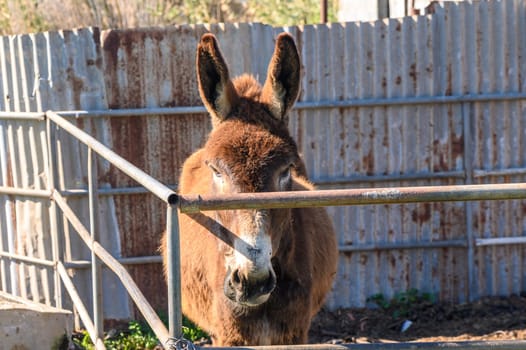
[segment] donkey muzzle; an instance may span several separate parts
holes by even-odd
[[[276,276],[272,268],[265,271],[257,271],[244,274],[238,269],[233,271],[228,267],[224,283],[224,294],[232,301],[245,306],[257,306],[262,304],[267,301],[276,285]]]

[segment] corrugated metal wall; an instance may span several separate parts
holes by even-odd
[[[426,8],[434,1],[430,0],[370,0],[366,1],[360,0],[338,0],[338,22],[364,21],[375,20],[389,17],[392,18],[397,18],[417,14],[422,14],[426,12]],[[469,0],[446,0],[449,1],[471,1]]]
[[[413,98],[435,96],[526,93],[526,4],[520,0],[434,4],[433,14],[379,21],[283,28],[254,24],[181,27],[102,32],[88,30],[1,38],[2,110],[88,109],[191,106],[200,105],[195,78],[194,55],[199,36],[209,30],[217,34],[233,76],[248,70],[264,80],[276,33],[286,30],[295,35],[305,69],[299,106],[302,102]],[[385,105],[294,110],[290,119],[290,128],[304,156],[311,178],[322,188],[336,188],[514,182],[525,181],[526,101],[511,101]],[[525,245],[475,246],[477,238],[526,236],[526,201],[384,205],[329,208],[337,228],[342,251],[336,284],[327,304],[331,307],[365,305],[367,297],[379,292],[387,296],[413,288],[437,294],[441,299],[460,302],[486,295],[507,295],[526,290],[526,249]],[[205,114],[172,116],[120,117],[109,119],[80,119],[76,122],[126,158],[166,184],[175,184],[182,161],[202,144],[211,126]],[[153,255],[156,251],[164,222],[164,206],[147,194],[107,197],[101,209],[105,226],[104,236],[117,256]],[[32,155],[29,139],[16,134],[44,133],[41,124],[1,123],[9,150],[0,155],[10,163],[0,179],[4,185],[37,186],[38,174],[42,174],[45,155],[34,154],[37,163],[16,156],[20,154]],[[64,169],[63,188],[85,188],[85,151],[71,140],[61,144]],[[160,264],[129,267],[143,290],[157,309],[165,306],[165,288]],[[135,186],[131,181],[103,163],[99,168],[101,185],[114,187]],[[14,225],[38,212],[17,200],[12,221]],[[33,237],[46,237],[46,221],[31,217]],[[72,240],[71,258],[82,258],[86,251],[76,251],[81,244]],[[42,103],[31,105],[34,76],[40,76],[35,95]],[[2,199],[2,219],[10,217],[5,210],[14,202]],[[3,244],[7,244],[7,229],[1,224]],[[86,207],[85,199],[76,199],[79,211]],[[33,67],[42,67],[25,74],[22,67]],[[26,183],[16,177],[28,171]],[[77,283],[89,282],[80,272]],[[108,314],[118,318],[110,304]],[[46,79],[54,69],[54,79]]]
[[[458,45],[459,55],[465,58],[462,65],[463,79],[454,82],[453,90],[488,92],[526,91],[526,5],[524,1],[512,2],[503,1],[502,3],[482,3],[472,12],[460,8],[458,14],[451,10],[446,13],[453,21],[463,15],[467,18],[466,33],[475,40],[474,45],[466,40]],[[526,101],[517,102],[481,103],[472,105],[468,111],[469,125],[472,137],[470,148],[470,156],[473,172],[467,176],[475,183],[500,183],[525,181],[526,148]],[[475,266],[475,279],[473,290],[479,295],[505,295],[526,290],[526,245],[508,245],[507,246],[481,247],[474,252]],[[525,201],[493,202],[485,202],[472,203],[473,209],[473,218],[472,227],[475,238],[526,236]],[[456,37],[457,28],[450,26],[449,35]],[[476,70],[475,65],[484,68]],[[508,172],[503,169],[517,169]]]
[[[81,109],[103,109],[107,108],[99,41],[100,33],[97,29],[83,29],[79,30],[2,37],[0,44],[0,66],[1,86],[0,111],[35,111]],[[46,123],[41,121],[22,121],[0,120],[0,143],[2,166],[0,185],[28,189],[49,189]],[[3,196],[0,202],[1,220],[0,232],[3,246],[13,244],[13,253],[52,260],[50,224],[49,199],[41,199]],[[58,132],[59,169],[57,188],[63,190],[87,189],[87,149],[65,132]],[[15,263],[10,263],[19,274],[2,274],[6,281],[5,291],[14,293],[38,302],[50,303],[54,299],[50,271],[37,271],[36,267]],[[119,255],[121,250],[113,198],[107,197],[101,199],[101,241],[112,253]],[[108,272],[103,274],[103,281],[108,295],[113,292],[121,298],[106,298],[104,305],[109,318],[127,318],[130,313],[130,306],[123,288],[115,277]],[[64,225],[64,243],[62,254],[67,261],[90,259],[90,252],[69,225]],[[77,120],[77,125],[92,134],[105,144],[111,146],[111,140],[107,132],[108,120],[100,118],[96,120]],[[71,271],[79,292],[90,308],[91,293],[90,270]],[[69,204],[75,209],[84,225],[89,226],[89,218],[87,196],[69,198]],[[99,162],[100,185],[104,187],[109,167],[107,163]],[[15,242],[8,240],[15,232]]]
[[[463,122],[457,106],[433,106],[419,106],[369,107],[300,112],[295,120],[299,125],[297,138],[305,155],[307,166],[314,181],[337,178],[352,180],[357,175],[381,178],[400,178],[400,181],[353,181],[341,183],[337,187],[352,187],[461,184],[462,180],[448,175],[463,170]],[[443,36],[443,31],[447,26],[444,15],[410,17],[380,21],[304,28],[301,38],[306,74],[302,100],[334,100],[449,95],[447,73],[451,37]],[[361,246],[453,240],[465,238],[464,204],[460,203],[439,203],[333,208],[341,245],[351,245],[353,250],[341,256],[340,270],[331,302],[331,306],[364,305],[368,296],[378,293],[390,296],[397,292],[415,288],[424,291],[439,293],[442,299],[466,300],[467,291],[466,250],[456,248],[424,249],[362,250]],[[419,180],[402,181],[406,175],[423,174]],[[434,175],[442,176],[433,180]]]

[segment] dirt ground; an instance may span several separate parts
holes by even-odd
[[[391,305],[385,308],[363,309],[343,309],[331,312],[323,310],[315,317],[311,326],[310,337],[310,343],[356,343],[416,341],[426,342],[445,341],[515,340],[526,340],[526,293],[508,298],[485,298],[477,302],[458,305],[425,301],[419,301],[403,311]],[[407,328],[403,332],[404,321]]]

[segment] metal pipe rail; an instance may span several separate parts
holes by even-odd
[[[298,101],[293,108],[295,110],[311,110],[337,108],[380,107],[437,104],[452,104],[482,102],[494,102],[516,100],[526,100],[526,93],[500,93],[498,94],[474,94],[443,96],[422,96],[387,98],[378,98],[350,99],[338,101],[332,100],[310,101]],[[57,113],[63,116],[80,118],[119,117],[158,115],[177,115],[200,114],[208,113],[203,106],[180,106],[178,107],[163,107],[107,110],[96,110],[58,111]]]
[[[526,183],[515,183],[511,184],[460,185],[444,186],[428,186],[385,188],[303,191],[252,193],[244,193],[228,195],[179,195],[178,204],[182,213],[195,213],[201,211],[237,209],[257,209],[314,207],[348,205],[385,204],[428,202],[463,201],[490,200],[526,199]]]
[[[2,186],[0,186],[0,194],[10,195],[17,196],[22,196],[40,198],[49,198],[51,195],[51,191],[47,190],[28,189],[12,187]]]
[[[160,341],[164,344],[170,339],[170,335],[153,309],[149,304],[128,272],[114,257],[97,242],[92,239],[89,232],[80,221],[66,202],[58,192],[53,192],[53,199],[58,205],[70,223],[75,229],[78,234],[85,243],[105,264],[109,268],[117,275],[141,312],[150,325],[154,330]]]
[[[88,188],[90,216],[90,230],[86,229],[58,191],[54,188],[51,197],[61,210],[64,215],[92,252],[92,283],[94,302],[94,322],[90,322],[90,337],[101,349],[105,347],[100,344],[103,329],[102,324],[102,308],[100,286],[101,274],[98,259],[102,262],[116,274],[142,314],[163,345],[171,349],[176,347],[177,342],[182,341],[182,323],[180,287],[179,242],[177,211],[174,207],[177,197],[174,191],[150,176],[65,119],[56,113],[49,110],[46,114],[48,122],[52,122],[73,136],[88,147],[88,172],[89,184]],[[167,204],[167,215],[166,230],[169,244],[168,259],[169,329],[166,328],[135,283],[125,268],[96,241],[98,219],[96,215],[98,202],[98,190],[96,182],[96,164],[93,152],[98,154],[159,198]]]
[[[11,253],[4,251],[0,251],[0,258],[4,258],[8,260],[10,260],[36,265],[43,267],[54,267],[57,265],[54,261],[37,258],[19,254]]]
[[[175,265],[169,266],[169,302],[170,326],[168,332],[123,266],[94,239],[71,210],[59,191],[55,189],[33,191],[0,187],[0,192],[12,195],[26,195],[35,194],[42,197],[51,197],[77,232],[98,258],[119,276],[123,284],[162,343],[171,347],[181,333],[181,318],[179,286],[178,243],[178,223],[177,208],[183,213],[192,213],[209,210],[306,207],[428,202],[487,200],[526,199],[526,183],[483,185],[438,186],[308,191],[228,195],[224,196],[202,195],[192,196],[178,195],[170,188],[162,184],[115,153],[98,141],[72,124],[65,118],[57,113],[50,111],[45,114],[46,118],[66,131],[147,189],[167,204],[167,228],[171,257],[168,261],[174,261]],[[341,350],[349,348],[354,349],[436,349],[443,346],[436,343],[404,343],[396,344],[351,344],[343,346],[325,345],[311,345],[287,347],[287,350]],[[486,349],[493,348],[493,344],[500,349],[526,349],[526,342],[511,342],[479,343],[467,342],[460,345],[471,349]],[[73,296],[77,295],[65,272],[66,263],[55,261],[57,270],[66,288]],[[97,325],[92,322],[84,308],[84,317],[97,345],[102,348],[99,335],[96,329]],[[298,108],[356,107],[354,105],[322,106],[318,104],[311,106],[305,105]],[[286,347],[272,346],[274,347],[248,347],[240,349],[282,350]],[[24,114],[22,119],[35,119],[42,120],[42,114]],[[444,103],[467,102],[456,97],[444,100]],[[8,253],[3,256],[9,259],[25,259],[17,255]],[[431,103],[425,99],[414,99],[414,104]],[[51,265],[46,261],[33,260],[28,263]],[[93,185],[90,192],[95,192],[95,198],[99,195],[97,187]],[[507,96],[504,98],[526,98],[526,94],[522,96]],[[0,119],[10,117],[9,113],[0,114]],[[465,247],[463,241],[449,242]],[[124,110],[114,114],[124,115],[130,110]],[[89,112],[83,116],[91,115],[98,117],[98,113]],[[513,242],[524,242],[524,238],[516,238]],[[495,243],[479,241],[480,245]],[[457,345],[458,343],[440,343]],[[100,111],[100,117],[105,111]],[[479,101],[478,97],[473,101]]]
[[[173,204],[176,199],[176,195],[174,191],[160,182],[150,176],[146,173],[111,150],[93,137],[78,128],[72,124],[63,117],[52,111],[46,112],[46,117],[76,138],[105,159],[143,186],[162,200],[169,204]]]
[[[0,119],[12,120],[16,119],[21,120],[44,120],[45,118],[45,113],[43,112],[14,112],[0,111]]]
[[[66,269],[60,261],[57,265],[57,272],[73,303],[94,345],[95,349],[100,350],[106,349],[101,337],[98,336],[94,323],[90,317],[88,312],[71,279]]]
[[[334,345],[330,344],[316,344],[294,345],[258,346],[231,347],[227,349],[235,350],[438,350],[443,349],[466,350],[491,350],[495,349],[502,350],[522,350],[526,349],[526,341],[463,341],[459,342],[413,342],[391,343],[343,344]],[[207,347],[206,350],[224,350],[227,348],[215,347]]]

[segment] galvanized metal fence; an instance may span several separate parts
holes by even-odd
[[[68,224],[54,223],[48,212],[48,159],[45,124],[33,121],[22,112],[73,110],[60,114],[174,190],[179,167],[188,154],[201,145],[209,129],[208,118],[199,104],[193,66],[196,42],[203,31],[217,33],[234,75],[247,71],[264,78],[275,35],[284,29],[295,35],[305,69],[301,98],[290,118],[290,128],[304,156],[310,176],[321,189],[346,188],[522,183],[526,180],[525,129],[526,59],[526,6],[523,0],[433,4],[433,14],[381,21],[282,28],[253,24],[198,26],[99,32],[97,28],[6,37],[0,39],[0,109],[21,112],[19,120],[0,124],[1,183],[21,193],[29,190],[41,196],[32,200],[10,194],[0,195],[1,228],[5,253],[23,255],[30,259],[50,259],[55,249],[48,233],[54,225],[64,227],[64,267],[75,270],[73,281],[88,309],[92,309],[90,260],[91,252]],[[379,292],[389,297],[410,287],[437,294],[441,300],[461,302],[487,295],[508,295],[526,290],[525,200],[341,206],[329,208],[337,228],[341,254],[337,281],[327,303],[330,308],[364,306],[368,296]],[[158,200],[103,159],[98,164],[100,243],[128,269],[155,309],[165,306],[164,283],[156,249],[166,213],[159,210]],[[90,222],[87,175],[88,151],[73,137],[62,135],[57,150],[59,170],[54,183],[87,228]],[[46,304],[56,299],[51,268],[39,269],[7,259],[0,260],[1,281],[8,291]],[[104,305],[105,319],[133,318],[133,309],[117,277],[102,268],[104,293],[120,296]]]
[[[10,294],[18,294],[18,276],[27,264],[30,269],[52,269],[52,284],[44,280],[44,291],[49,292],[53,284],[54,306],[64,308],[62,286],[65,288],[74,308],[97,349],[105,349],[103,325],[104,321],[101,265],[103,264],[115,273],[145,319],[152,328],[163,346],[169,349],[175,349],[182,337],[182,318],[180,308],[180,283],[177,210],[174,206],[177,196],[173,191],[116,154],[94,138],[78,128],[56,113],[50,111],[46,113],[32,113],[0,112],[0,119],[17,120],[37,120],[46,125],[46,138],[44,146],[47,157],[46,172],[47,185],[45,190],[22,189],[9,186],[0,186],[0,193],[4,198],[3,207],[7,209],[11,207],[13,198],[20,200],[24,198],[29,201],[40,198],[48,201],[51,232],[52,259],[36,258],[16,253],[12,246],[4,247],[4,236],[0,241],[0,250],[2,285],[2,290],[7,292],[10,284]],[[124,266],[100,244],[99,193],[97,163],[97,155],[108,161],[142,186],[166,204],[167,209],[166,232],[170,233],[168,237],[170,263],[168,267],[169,282],[168,293],[170,297],[169,320],[169,332],[165,327]],[[57,128],[66,131],[87,146],[88,154],[87,174],[88,180],[87,192],[89,199],[89,226],[84,225],[68,202],[68,194],[59,190],[55,185],[60,177],[56,174],[62,170],[57,165],[58,154],[56,146],[61,140],[57,136]],[[91,288],[93,307],[89,312],[81,297],[68,269],[74,266],[65,261],[63,254],[65,235],[60,223],[63,218],[62,225],[71,225],[92,254],[89,263],[91,270]],[[8,238],[15,234],[12,228],[7,227]],[[13,271],[7,272],[5,262],[9,264]],[[49,296],[45,302],[49,303]]]
[[[154,331],[163,346],[169,349],[188,349],[194,346],[182,338],[182,322],[180,290],[178,212],[187,213],[210,210],[249,208],[275,208],[370,204],[385,204],[423,202],[526,199],[526,183],[493,185],[441,186],[314,191],[310,192],[286,192],[230,195],[226,196],[185,196],[179,195],[121,157],[55,112],[50,111],[45,113],[0,112],[0,119],[15,120],[35,120],[46,124],[45,152],[48,156],[47,173],[47,188],[43,190],[22,189],[8,186],[0,186],[0,194],[5,196],[30,199],[41,198],[49,201],[49,214],[51,225],[52,259],[35,258],[15,253],[0,240],[0,252],[2,280],[2,290],[7,290],[6,276],[17,279],[18,273],[7,273],[5,262],[23,264],[42,269],[51,268],[56,307],[63,308],[61,287],[64,287],[92,340],[96,349],[105,349],[104,342],[101,263],[105,265],[116,274],[142,314]],[[166,230],[168,234],[168,259],[169,331],[162,323],[124,266],[99,243],[100,237],[98,210],[99,187],[97,183],[97,155],[108,161],[167,205]],[[59,170],[56,160],[59,155],[55,146],[61,141],[56,132],[61,128],[88,147],[87,165],[89,208],[89,226],[85,226],[68,203],[67,194],[54,187]],[[70,224],[91,252],[91,289],[94,308],[89,312],[67,270],[67,264],[62,253],[64,236],[60,218],[65,220],[62,224]],[[315,345],[288,347],[254,347],[261,350],[298,349],[336,350],[350,347],[354,349],[435,349],[450,345],[460,349],[517,349],[526,346],[526,341],[513,342],[476,342],[454,343],[387,344],[351,345],[345,346]],[[5,198],[4,207],[9,208],[10,199]],[[11,286],[17,286],[17,281],[11,280]],[[12,287],[11,293],[17,293]]]

